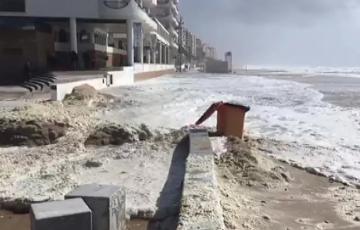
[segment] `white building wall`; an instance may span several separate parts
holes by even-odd
[[[175,66],[172,64],[145,64],[135,63],[134,66],[134,73],[138,73],[153,72],[160,71],[171,70],[175,70]]]
[[[6,15],[4,16],[11,15],[21,16],[42,17],[61,17],[92,18],[98,18],[99,13],[99,9],[98,4],[99,0],[26,0],[26,13],[14,13],[0,12],[0,15]]]
[[[125,86],[134,84],[134,71],[133,67],[125,67],[120,71],[108,71],[107,74],[112,75],[113,79],[113,84],[110,84],[101,76],[97,78],[80,80],[69,82],[59,83],[55,83],[56,88],[51,90],[51,99],[54,101],[62,101],[66,95],[71,93],[74,88],[85,84],[89,85],[93,87],[97,90],[99,90],[111,87]]]

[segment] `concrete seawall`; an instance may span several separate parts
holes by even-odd
[[[150,72],[139,73],[135,74],[135,82],[147,80],[154,78],[159,77],[163,75],[175,73],[175,70],[164,70],[160,71],[156,71]]]
[[[91,86],[98,90],[99,90],[111,87],[115,87],[133,85],[136,81],[140,81],[158,77],[162,75],[173,73],[176,71],[173,65],[171,65],[135,64],[135,67],[123,67],[119,70],[113,69],[114,70],[92,71],[66,72],[62,72],[54,73],[57,79],[56,83],[51,86],[51,99],[55,101],[60,101],[64,99],[67,94],[70,94],[75,87],[86,84]]]
[[[178,230],[204,229],[209,230],[220,230],[225,229],[222,210],[218,193],[215,171],[214,155],[213,152],[208,134],[206,130],[191,130],[190,135],[190,153],[187,160],[186,167],[186,172],[184,181],[180,215],[179,220]]]
[[[58,79],[56,83],[51,87],[51,99],[55,101],[60,101],[64,99],[67,94],[70,94],[75,87],[86,84],[91,86],[98,90],[110,87],[115,87],[128,85],[132,85],[134,82],[134,74],[133,67],[123,67],[122,70],[112,70],[99,72],[85,73],[81,75],[76,75],[73,73],[56,73],[55,75]]]

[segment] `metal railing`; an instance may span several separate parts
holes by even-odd
[[[159,20],[155,18],[154,20],[156,21],[157,25],[157,33],[161,36],[167,41],[170,42],[170,34],[168,30],[166,30],[166,28],[161,24]]]
[[[131,0],[104,0],[103,2],[106,7],[113,9],[121,9],[125,7],[129,4]]]

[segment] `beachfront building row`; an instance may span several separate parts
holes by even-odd
[[[178,33],[179,19],[178,0],[46,0],[0,0],[0,76],[12,77],[12,81],[23,77],[23,67],[30,63],[32,68],[40,71],[45,70],[95,70],[103,68],[112,68],[124,66],[133,66],[140,69],[143,64],[164,65],[169,65],[169,68],[173,68],[177,57],[178,49]]]
[[[217,59],[216,49],[213,47],[204,42],[199,38],[194,35],[194,34],[187,30],[186,30],[185,34],[186,34],[185,38],[186,56],[187,61],[192,65],[195,65],[199,67],[203,66],[207,59]]]

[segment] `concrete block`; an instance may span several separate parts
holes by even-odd
[[[189,134],[190,142],[190,152],[186,164],[186,169],[182,196],[181,207],[177,230],[221,230],[225,229],[222,210],[220,203],[220,199],[217,188],[217,184],[215,170],[214,155],[208,133],[206,129],[192,129]]]
[[[50,202],[45,203],[33,204],[31,206],[31,230],[36,230],[92,230],[92,216],[91,211],[82,199],[70,199],[70,200]]]
[[[190,140],[190,152],[194,154],[208,154],[212,152],[211,145],[211,143],[209,139],[208,131],[205,129],[192,129],[189,134]]]
[[[110,185],[88,184],[90,185],[84,185],[79,187],[65,196],[65,199],[78,198],[82,198],[92,211],[93,217],[93,230],[126,230],[126,221],[125,198],[125,191],[119,187]]]

